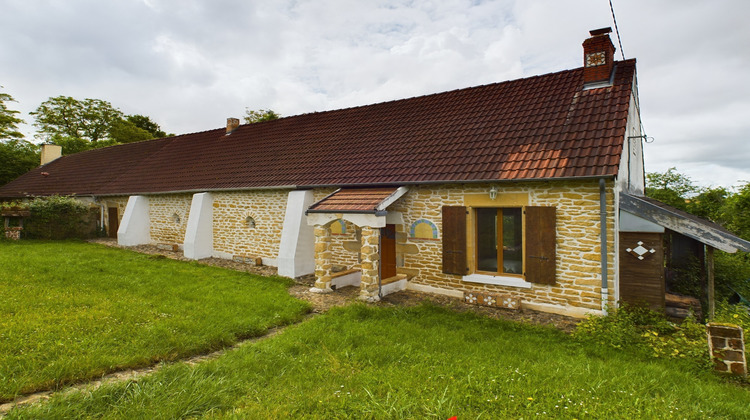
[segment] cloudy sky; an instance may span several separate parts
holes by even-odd
[[[582,44],[590,29],[613,26],[609,0],[261,0],[0,0],[0,86],[17,100],[10,108],[21,111],[28,124],[34,119],[27,114],[48,98],[59,95],[107,100],[125,113],[148,115],[166,131],[179,134],[221,127],[229,116],[241,117],[247,109],[271,108],[284,116],[355,106],[519,78],[582,66]],[[703,185],[731,186],[750,179],[750,25],[745,24],[750,10],[747,0],[613,0],[625,57],[638,59],[638,78],[644,127],[653,141],[645,147],[647,171],[663,171],[673,166]],[[33,139],[34,127],[22,128]]]

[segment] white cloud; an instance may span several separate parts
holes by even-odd
[[[445,0],[439,1],[385,0],[358,2],[347,0],[220,1],[198,0],[141,0],[41,2],[5,0],[0,18],[0,58],[0,84],[19,101],[16,107],[26,114],[50,96],[64,95],[105,99],[126,112],[149,115],[169,132],[193,132],[221,126],[227,116],[241,116],[245,108],[270,108],[287,115],[360,105],[563,70],[582,65],[581,44],[588,30],[612,25],[608,2],[597,0]],[[750,84],[744,75],[750,66],[750,27],[745,22],[750,3],[728,0],[613,1],[627,57],[638,57],[638,73],[644,124],[656,141],[646,147],[647,171],[677,166],[705,185],[713,182],[719,173],[731,185],[731,177],[750,180],[750,152],[746,133],[750,133]]]

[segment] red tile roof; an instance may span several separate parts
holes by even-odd
[[[387,187],[383,188],[340,189],[309,207],[308,212],[343,213],[351,212],[364,213],[376,213],[380,204],[396,192],[396,188],[392,187]]]
[[[451,182],[613,176],[617,174],[624,138],[635,68],[635,60],[617,62],[613,86],[584,90],[582,68],[522,79],[360,107],[288,117],[273,121],[239,126],[230,136],[221,129],[94,150],[66,156],[24,175],[0,189],[0,198],[27,195],[63,194],[96,195],[282,187],[402,185],[429,182]]]

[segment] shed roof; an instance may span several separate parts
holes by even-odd
[[[621,193],[619,201],[620,209],[696,240],[702,243],[729,253],[733,253],[739,250],[750,253],[750,242],[738,237],[719,225],[680,210],[652,198],[632,195]]]
[[[352,108],[294,116],[267,122],[242,125],[229,135],[220,129],[87,151],[63,157],[30,172],[0,188],[0,197],[59,194],[114,195],[263,188],[306,188],[318,186],[358,186],[401,185],[444,182],[504,181],[613,176],[617,173],[625,135],[635,69],[635,60],[616,62],[612,86],[584,90],[583,68],[424,96]]]

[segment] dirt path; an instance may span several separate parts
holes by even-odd
[[[498,319],[504,319],[535,324],[553,326],[566,332],[571,332],[579,321],[573,318],[529,310],[513,310],[478,306],[466,304],[462,300],[450,297],[407,290],[388,295],[374,305],[391,306],[414,306],[427,301],[458,311],[470,311]],[[62,394],[97,388],[105,384],[135,380],[158,370],[165,366],[177,363],[195,364],[204,361],[214,359],[229,351],[276,335],[283,331],[285,327],[272,329],[263,336],[245,340],[223,349],[209,354],[199,355],[166,364],[162,363],[139,369],[124,370],[106,375],[99,379],[69,386],[61,390],[53,391],[43,391],[19,397],[13,401],[0,405],[0,419],[15,406],[26,405],[49,399],[54,394]],[[355,287],[345,287],[328,294],[311,293],[310,289],[314,283],[314,276],[305,276],[294,280],[297,283],[289,288],[289,293],[298,298],[309,302],[312,306],[312,313],[300,322],[327,311],[332,307],[347,305],[357,301],[359,289]],[[276,275],[276,269],[272,267],[258,267],[230,260],[215,258],[200,259],[199,263],[267,276]],[[181,251],[176,252],[151,245],[141,245],[132,247],[121,247],[145,254],[156,255],[178,260],[193,261],[184,257]],[[89,241],[108,246],[119,247],[114,239],[102,238]]]

